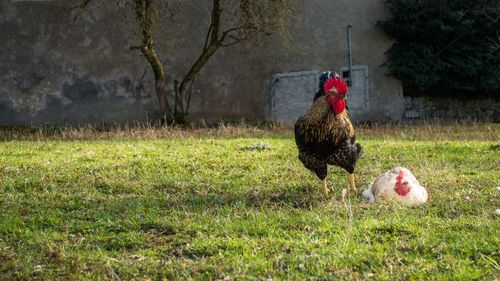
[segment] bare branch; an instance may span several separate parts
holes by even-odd
[[[132,46],[131,49],[140,49],[152,67],[155,78],[155,87],[160,107],[160,111],[164,120],[171,113],[170,107],[164,93],[165,79],[165,74],[163,66],[155,50],[153,43],[153,24],[154,8],[152,4],[153,0],[135,0],[134,8],[136,15],[136,19],[141,30],[141,37],[142,45],[138,46]]]
[[[67,11],[71,13],[74,12],[75,14],[73,20],[74,21],[76,21],[82,13],[84,9],[86,9],[93,0],[84,0],[78,4],[71,6],[67,8]]]
[[[68,8],[68,11],[81,10],[85,9],[89,4],[92,0],[84,0],[78,4],[72,6]]]
[[[206,50],[210,41],[211,35],[211,34],[213,31],[213,26],[214,25],[210,24],[209,29],[207,33],[203,49]]]
[[[213,0],[212,18],[211,25],[211,39],[212,43],[214,43],[218,40],[221,18],[222,9],[220,7],[220,0]]]
[[[211,0],[212,4],[210,16],[210,23],[206,32],[201,53],[181,81],[175,81],[174,85],[175,93],[175,99],[174,118],[178,118],[176,114],[185,115],[189,109],[193,88],[193,84],[201,70],[220,47],[228,47],[249,39],[259,34],[269,35],[285,26],[284,16],[290,10],[288,6],[291,0]],[[75,19],[80,15],[80,11],[95,3],[115,4],[121,8],[127,7],[131,9],[138,26],[136,34],[139,40],[137,44],[129,47],[130,50],[140,50],[150,64],[155,77],[155,86],[160,105],[160,111],[164,117],[173,117],[165,95],[166,76],[164,67],[156,52],[155,40],[160,36],[165,29],[157,24],[161,19],[157,11],[174,13],[168,4],[173,2],[166,0],[76,0],[80,3],[70,7],[69,11],[76,12]]]

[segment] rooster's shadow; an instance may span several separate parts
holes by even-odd
[[[232,207],[242,206],[261,209],[264,208],[285,208],[312,209],[331,200],[336,200],[340,199],[340,191],[336,194],[331,192],[327,197],[318,189],[307,185],[272,189],[266,188],[253,188],[247,191],[222,192],[204,193],[193,192],[176,196],[172,196],[164,201],[164,206],[171,208],[192,209],[197,209],[201,207],[211,208]]]

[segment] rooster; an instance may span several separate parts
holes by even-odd
[[[344,80],[337,75],[333,75],[329,72],[325,72],[320,78],[320,89],[314,98],[313,103],[306,113],[297,120],[294,126],[295,139],[299,152],[299,159],[305,167],[315,173],[320,180],[322,180],[324,195],[328,194],[329,191],[326,180],[328,164],[337,166],[345,169],[348,173],[348,179],[351,191],[356,191],[354,177],[355,165],[362,152],[362,148],[360,144],[355,143],[355,132],[347,112],[345,99],[348,89]]]

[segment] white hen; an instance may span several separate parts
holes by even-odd
[[[373,202],[380,200],[387,200],[391,199],[407,206],[416,206],[425,203],[428,198],[428,194],[426,190],[409,170],[403,167],[397,167],[378,177],[367,189],[363,191],[362,195],[369,200]]]

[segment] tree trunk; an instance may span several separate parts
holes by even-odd
[[[191,86],[199,72],[217,50],[222,44],[219,38],[220,21],[220,17],[222,10],[220,7],[220,0],[213,0],[213,4],[211,16],[211,23],[207,35],[204,47],[202,52],[196,61],[184,77],[179,85],[178,81],[174,81],[175,100],[174,111],[174,119],[177,123],[186,124],[190,100],[190,93],[184,104],[184,101],[187,89]]]
[[[218,42],[207,47],[202,53],[186,75],[183,80],[179,88],[179,92],[182,96],[183,95],[188,85],[194,80],[196,76],[207,62],[210,58],[217,50],[219,47]]]
[[[155,90],[157,95],[161,117],[161,121],[162,123],[170,120],[171,116],[171,112],[165,93],[165,71],[154,49],[152,30],[153,20],[152,20],[154,11],[152,6],[153,0],[135,0],[135,6],[136,18],[141,29],[142,39],[142,46],[132,48],[139,48],[151,65],[155,78]]]
[[[159,103],[159,107],[160,113],[162,117],[162,121],[165,122],[169,119],[170,113],[170,109],[168,109],[168,105],[167,105],[165,93],[164,89],[165,81],[164,77],[155,77],[155,87],[157,96]]]
[[[212,44],[205,49],[193,65],[189,71],[184,77],[179,87],[178,81],[174,81],[175,99],[174,119],[176,123],[181,124],[186,124],[190,98],[187,99],[186,104],[184,104],[184,98],[187,90],[192,84],[197,75],[203,67],[208,61],[211,56],[215,53],[220,46],[218,42]]]
[[[159,104],[159,108],[161,116],[163,122],[167,121],[170,117],[171,112],[166,99],[165,90],[165,74],[163,66],[160,61],[156,54],[153,48],[148,46],[143,46],[141,49],[142,52],[146,57],[152,68],[154,74],[155,80],[155,89]]]
[[[178,81],[176,80],[174,80],[174,88],[175,100],[174,111],[174,115],[176,115],[180,113],[184,113],[184,107],[183,103],[182,94],[180,91]]]

